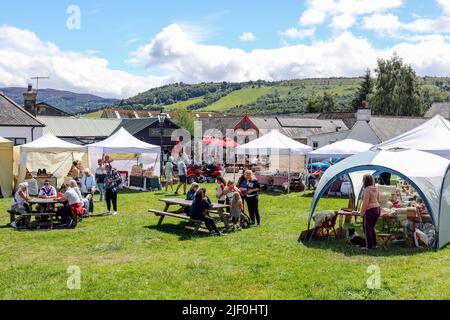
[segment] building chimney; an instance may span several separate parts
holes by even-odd
[[[368,105],[367,101],[364,101],[363,100],[362,105],[357,111],[357,116],[356,114],[357,121],[363,121],[370,122],[371,118],[371,111]]]
[[[28,88],[27,92],[23,93],[24,103],[24,109],[29,112],[33,115],[36,116],[37,114],[36,105],[37,93],[33,91],[32,86],[32,84],[28,84]]]

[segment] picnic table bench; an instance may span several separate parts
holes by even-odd
[[[158,222],[158,226],[160,226],[166,216],[186,220],[194,224],[195,227],[194,234],[198,231],[200,227],[203,223],[203,221],[191,219],[185,212],[185,209],[191,207],[193,201],[189,200],[182,199],[176,198],[165,198],[159,200],[165,203],[165,207],[163,211],[151,209],[148,211],[160,217]],[[212,208],[208,209],[208,213],[214,213],[219,215],[219,219],[224,223],[227,228],[229,227],[229,222],[230,214],[225,210],[230,207],[228,205],[212,203]],[[173,211],[169,211],[170,206],[178,206],[179,208]]]
[[[53,228],[53,223],[56,216],[56,212],[52,211],[39,212],[35,211],[31,212],[20,213],[13,210],[6,210],[10,215],[10,222],[20,222],[21,219],[25,220],[25,229],[31,227],[31,217],[40,218],[45,217],[49,218],[50,224],[50,230],[54,229]],[[27,202],[31,205],[35,204],[39,204],[45,206],[47,210],[49,206],[57,204],[63,202],[59,199],[50,199],[36,198],[32,198]]]
[[[194,234],[197,233],[203,222],[204,221],[193,219],[186,215],[173,213],[151,209],[148,211],[155,214],[155,215],[160,217],[157,226],[160,226],[166,216],[172,217],[184,220],[186,220],[194,224],[195,228],[194,230]]]
[[[56,213],[54,212],[46,212],[42,213],[38,212],[24,213],[23,214],[16,212],[12,210],[7,210],[10,215],[10,221],[13,222],[18,222],[23,219],[25,220],[25,227],[23,228],[28,229],[31,227],[31,217],[41,218],[42,217],[48,217],[50,222],[50,230],[54,229],[53,228],[54,218],[56,217]],[[18,216],[17,218],[15,217]]]

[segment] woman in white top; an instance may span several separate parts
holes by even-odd
[[[22,182],[24,183],[19,184],[19,189],[17,190],[11,203],[11,210],[22,215],[26,213],[27,211],[27,205],[28,207],[27,201],[31,199],[30,198],[28,191],[28,183],[26,182]],[[20,216],[14,221],[11,220],[10,226],[14,228],[18,227],[17,226],[17,223],[23,218]]]

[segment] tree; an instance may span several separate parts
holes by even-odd
[[[402,59],[396,53],[388,60],[378,59],[378,66],[376,70],[377,77],[375,84],[375,92],[369,97],[369,103],[373,114],[381,115],[402,116],[421,116],[425,109],[425,105],[423,97],[423,92],[418,78],[415,72],[411,66],[404,63]]]
[[[315,97],[311,97],[307,100],[306,104],[305,111],[307,113],[316,113],[321,111],[321,101]]]
[[[194,135],[194,118],[193,114],[186,109],[181,107],[177,114],[175,121],[180,127],[186,130],[192,135]]]
[[[328,92],[329,91],[324,91],[321,101],[321,111],[324,112],[331,112],[335,111],[335,101],[333,95]]]
[[[373,82],[370,69],[367,69],[363,80],[359,88],[356,93],[354,98],[352,102],[352,106],[354,110],[356,110],[362,106],[363,101],[367,101],[369,96],[372,92],[373,88]]]

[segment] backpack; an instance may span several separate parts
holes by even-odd
[[[249,228],[250,226],[250,222],[249,224],[250,219],[249,218],[245,213],[241,212],[240,221],[240,227],[243,229]]]

